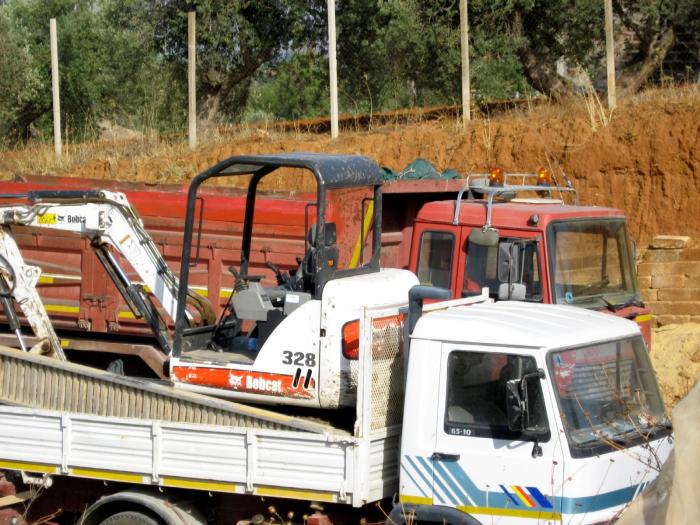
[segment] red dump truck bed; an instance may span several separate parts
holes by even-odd
[[[56,328],[89,332],[103,332],[133,335],[151,335],[146,325],[134,317],[90,248],[89,241],[71,233],[13,227],[13,232],[27,263],[41,267],[40,293]],[[144,225],[169,265],[178,274],[181,255],[187,185],[154,185],[83,179],[30,176],[18,181],[4,182],[2,193],[25,193],[32,190],[51,189],[88,189],[100,188],[123,192],[142,218]],[[245,204],[245,190],[216,186],[205,191],[199,262],[190,272],[190,281],[195,290],[210,299],[218,316],[230,293],[233,279],[227,267],[240,265],[240,246]],[[304,255],[305,219],[308,204],[315,200],[315,193],[270,192],[257,202],[250,274],[265,275],[269,283],[274,282],[272,272],[265,267],[265,256],[283,270],[297,269],[297,258]],[[462,180],[406,180],[389,182],[384,185],[382,251],[382,266],[408,268],[413,221],[420,207],[427,201],[452,198],[462,185]],[[341,203],[331,203],[331,213],[337,212],[340,222],[362,218],[344,217]],[[137,276],[126,262],[119,259],[131,280],[138,281]],[[345,247],[345,253],[352,252],[351,247]]]

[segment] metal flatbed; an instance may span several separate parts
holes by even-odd
[[[282,412],[198,395],[155,382],[146,382],[0,347],[0,469],[5,469],[217,492],[280,497],[348,504],[357,507],[392,496],[398,486],[403,380],[402,328],[381,324],[387,315],[398,314],[398,308],[366,311],[361,323],[360,359],[356,362],[357,392],[356,420],[352,433],[332,426],[315,418],[293,417]]]

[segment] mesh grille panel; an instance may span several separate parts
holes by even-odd
[[[384,317],[378,317],[371,320],[372,375],[371,400],[371,430],[377,430],[401,423],[403,404],[403,355],[402,350],[404,345],[403,334],[404,315],[393,315]]]

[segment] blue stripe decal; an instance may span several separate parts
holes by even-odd
[[[525,487],[530,494],[536,501],[539,505],[541,507],[548,509],[552,509],[553,507],[549,500],[541,493],[537,487],[526,486],[528,487]]]
[[[423,497],[428,497],[428,496],[419,483],[417,483],[411,474],[406,467],[402,461],[401,468],[413,484]]]
[[[535,487],[526,487],[532,497],[544,508],[558,510],[562,514],[581,514],[598,511],[627,504],[640,492],[648,482],[638,484],[591,496],[579,497],[566,497],[546,496]],[[480,490],[457,462],[444,462],[439,465],[444,467],[456,481],[461,491],[474,501],[474,507],[512,508],[513,503],[518,504],[503,485],[499,485],[502,492],[489,492]],[[433,493],[437,497],[436,485],[448,495],[450,494],[437,474],[433,475],[428,459],[420,456],[415,458],[421,463],[434,480]],[[412,458],[406,456],[409,462],[413,463]],[[451,482],[451,478],[446,478]]]
[[[439,496],[435,488],[435,484],[445,495],[445,503],[450,503],[455,506],[460,504],[447,488],[444,484],[442,480],[437,476],[433,475],[434,486],[433,491],[435,496]],[[428,464],[426,458],[418,457],[418,461],[423,465],[423,467],[429,471],[433,470],[432,466]]]
[[[451,474],[466,491],[474,502],[474,506],[481,507],[486,506],[486,493],[478,489],[477,487],[470,478],[458,464],[457,462],[451,462],[446,465]]]
[[[432,481],[432,475],[430,478],[426,478],[419,468],[414,462],[412,458],[408,456],[404,456],[407,460],[408,463],[412,466],[414,470],[422,480],[427,488],[432,491],[433,482]]]
[[[505,485],[499,485],[502,490],[511,501],[517,506],[521,505],[519,503],[510,493],[504,486]]]
[[[626,504],[632,500],[638,488],[638,485],[634,485],[625,488],[588,497],[554,498],[556,506],[561,508],[561,514],[577,514],[597,511]]]
[[[454,493],[460,500],[459,504],[465,505],[466,503],[473,504],[470,497],[462,489],[459,484],[451,479],[446,469],[446,465],[440,461],[433,461],[434,470],[435,476],[440,476],[442,480],[446,482],[452,489]],[[448,464],[454,462],[446,462]]]

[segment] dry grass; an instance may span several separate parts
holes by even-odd
[[[135,139],[107,141],[96,141],[74,144],[64,144],[61,157],[57,157],[54,152],[54,147],[52,143],[31,142],[23,147],[7,150],[1,153],[3,158],[0,164],[0,176],[7,176],[13,174],[56,174],[69,172],[79,166],[89,161],[99,159],[110,165],[115,165],[124,159],[130,159],[135,163],[142,159],[161,157],[178,158],[187,152],[187,142],[180,139],[173,141],[157,138]]]
[[[231,154],[265,151],[287,151],[291,148],[316,151],[352,151],[353,137],[359,134],[371,134],[380,140],[383,134],[400,131],[408,133],[413,128],[427,125],[444,128],[452,134],[461,134],[461,123],[456,113],[443,114],[435,121],[418,111],[409,115],[397,112],[396,121],[386,120],[379,124],[377,120],[372,119],[372,130],[368,131],[358,120],[353,127],[357,130],[353,134],[344,129],[338,141],[332,142],[326,134],[316,134],[302,131],[303,126],[291,127],[289,131],[281,131],[271,123],[247,124],[218,129],[208,133],[200,131],[199,145],[196,151],[190,151],[187,146],[187,137],[183,134],[163,136],[150,135],[128,140],[107,140],[65,145],[60,159],[55,157],[52,143],[32,142],[20,148],[0,150],[0,179],[7,179],[15,175],[30,174],[47,174],[117,180],[138,180],[156,183],[181,183],[214,162]],[[500,115],[475,115],[466,132],[475,133],[487,152],[491,151],[497,136],[498,123],[503,119],[522,120],[522,127],[531,129],[536,122],[545,125],[553,120],[567,122],[580,119],[593,135],[612,123],[612,112],[607,109],[593,89],[589,89],[585,94],[560,103],[534,101],[523,104]],[[616,112],[634,110],[634,106],[679,104],[700,105],[700,87],[696,84],[653,89],[619,102]],[[414,146],[416,156],[421,155],[420,144]],[[576,144],[567,144],[565,150],[576,149]],[[558,145],[552,145],[552,151],[557,150]]]
[[[603,105],[597,93],[590,84],[581,96],[584,102],[590,125],[592,131],[597,131],[598,129],[607,127],[610,123],[614,109]]]
[[[687,83],[671,86],[673,87],[652,88],[645,90],[625,101],[626,104],[641,104],[652,103],[657,104],[661,103],[697,105],[700,104],[700,83]]]
[[[262,127],[238,126],[228,128],[222,127],[211,133],[200,133],[197,150],[191,151],[188,146],[187,137],[183,135],[153,135],[130,139],[100,140],[74,144],[64,144],[60,158],[55,155],[53,143],[41,142],[30,142],[24,146],[0,150],[0,180],[26,174],[53,175],[80,176],[94,178],[108,178],[112,180],[123,180],[132,179],[135,172],[159,159],[162,169],[156,178],[148,182],[184,182],[192,175],[203,168],[197,160],[200,153],[210,151],[223,144],[262,140],[285,139],[292,140],[298,133],[269,131]],[[100,167],[87,175],[80,169],[97,163]]]

